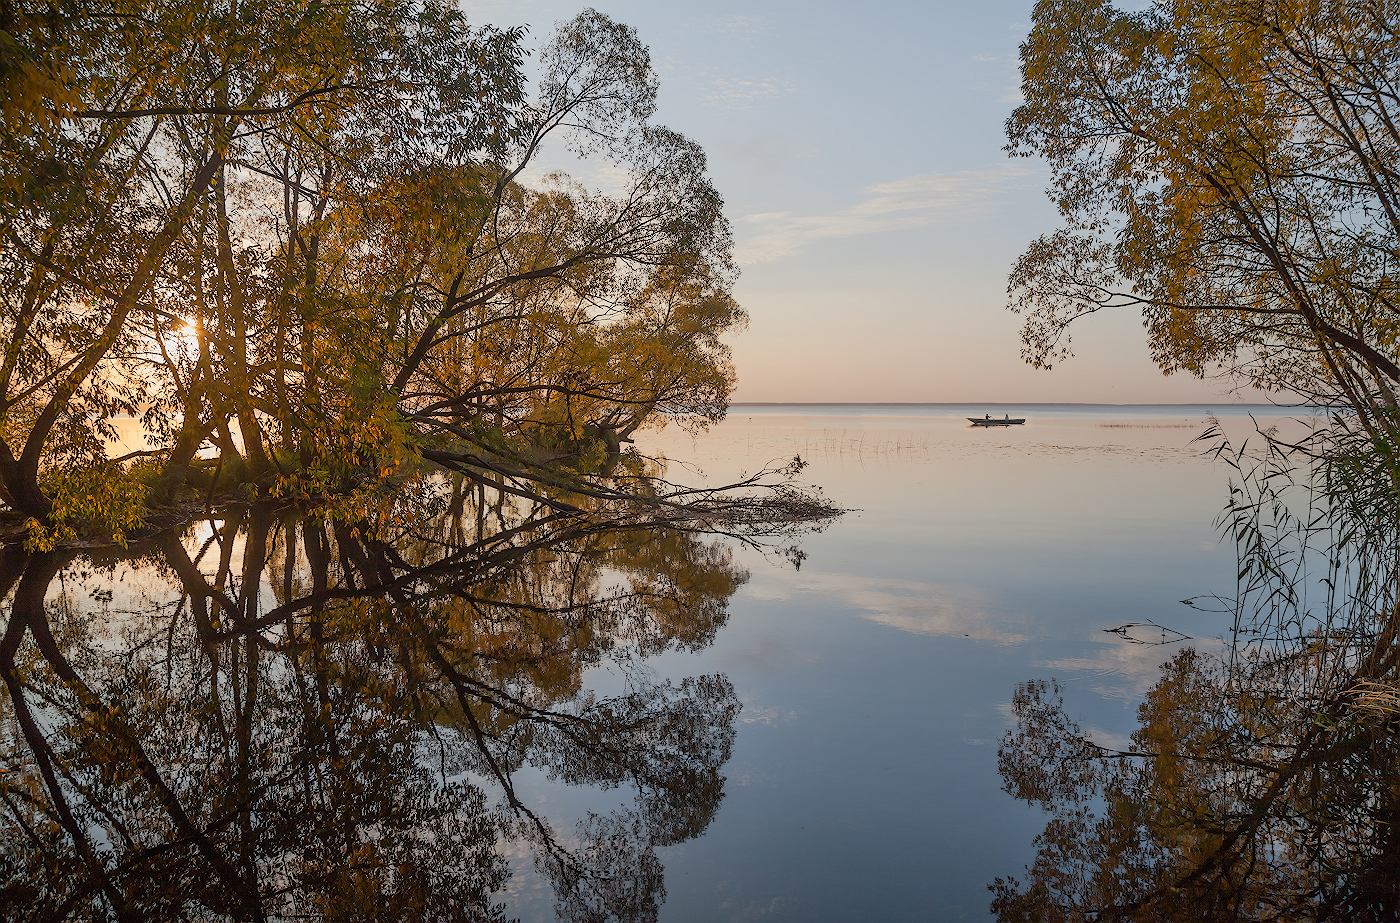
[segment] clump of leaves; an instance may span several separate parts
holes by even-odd
[[[85,465],[57,468],[50,473],[47,491],[54,504],[46,524],[31,516],[26,522],[28,537],[25,543],[26,551],[48,552],[61,543],[74,540],[81,535],[110,535],[112,541],[126,547],[126,533],[144,527],[148,486],[138,466],[127,467],[104,460],[94,460]]]

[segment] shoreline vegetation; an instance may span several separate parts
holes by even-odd
[[[541,80],[527,89],[525,30],[472,26],[444,1],[324,4],[274,0],[237,4],[10,5],[6,6],[0,258],[6,312],[0,322],[0,538],[39,551],[106,538],[117,543],[232,501],[294,504],[371,528],[393,516],[394,495],[432,483],[481,485],[585,516],[580,498],[700,524],[775,516],[775,524],[824,521],[838,511],[792,481],[800,464],[736,485],[729,499],[667,483],[659,465],[629,449],[636,431],[672,424],[698,431],[724,417],[735,376],[722,337],[747,321],[734,297],[730,231],[698,145],[653,121],[658,79],[635,31],[591,9],[565,24],[533,54]],[[623,178],[613,193],[588,188],[559,171],[537,175],[567,151]],[[114,460],[106,455],[116,413],[138,417],[150,448]]]

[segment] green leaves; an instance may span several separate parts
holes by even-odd
[[[143,478],[154,473],[148,468],[128,468],[99,459],[94,459],[86,464],[61,467],[50,470],[46,491],[54,503],[45,524],[30,516],[25,523],[28,535],[24,550],[31,552],[50,552],[59,544],[77,538],[80,532],[87,535],[97,534],[123,547],[127,544],[126,534],[144,527],[146,520],[145,500],[149,489]]]

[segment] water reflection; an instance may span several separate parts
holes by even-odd
[[[4,683],[0,903],[6,919],[500,919],[507,850],[528,846],[565,919],[653,919],[666,892],[656,851],[705,831],[720,803],[739,705],[728,679],[716,674],[673,682],[651,679],[644,659],[668,650],[703,648],[725,622],[729,597],[748,578],[724,547],[680,527],[560,516],[548,509],[525,511],[484,490],[455,494],[449,508],[380,534],[330,519],[234,508],[182,535],[169,535],[126,556],[23,555],[11,549],[0,555],[0,597],[13,594],[0,652]],[[631,789],[631,805],[562,830],[516,795],[513,776],[530,766],[565,784]],[[622,693],[600,698],[583,689],[582,673],[605,660],[627,677]]]
[[[1400,750],[1394,709],[1358,714],[1348,696],[1335,697],[1318,710],[1279,693],[1280,672],[1316,669],[1316,657],[1254,665],[1274,676],[1255,676],[1258,685],[1241,686],[1223,662],[1187,648],[1171,661],[1139,710],[1139,728],[1122,751],[1093,743],[1066,713],[1058,685],[1037,680],[1019,688],[1013,704],[1019,727],[1000,751],[1002,776],[1011,795],[1051,811],[1051,819],[1036,841],[1037,857],[1022,881],[997,879],[993,909],[1002,920],[1394,920],[1400,912]]]
[[[1258,920],[1389,921],[1400,918],[1400,517],[1392,462],[1363,437],[1337,424],[1295,444],[1270,441],[1262,452],[1230,459],[1235,475],[1224,522],[1240,550],[1239,586],[1222,613],[1234,619],[1226,644],[1183,647],[1165,665],[1137,711],[1137,729],[1126,742],[1095,741],[1069,714],[1058,682],[1034,681],[1019,686],[1012,702],[1016,728],[1003,739],[998,765],[1007,792],[1050,813],[1024,880],[996,879],[993,910],[1003,920]],[[1141,624],[1116,630],[1143,647],[1155,643]],[[1175,643],[1164,628],[1155,644]]]
[[[1025,427],[990,432],[968,425],[962,408],[742,408],[697,442],[670,430],[647,437],[646,448],[694,462],[715,482],[797,452],[813,463],[810,476],[852,512],[822,534],[804,540],[802,569],[777,569],[741,556],[754,575],[736,595],[733,618],[709,651],[661,664],[679,673],[725,671],[744,700],[724,807],[704,837],[665,853],[670,896],[660,919],[677,923],[723,920],[990,920],[988,882],[1029,862],[1041,816],[1002,793],[995,758],[1015,683],[1051,674],[1067,682],[1069,706],[1099,742],[1127,742],[1133,709],[1173,650],[1133,644],[1103,629],[1149,618],[1206,639],[1220,633],[1219,617],[1180,605],[1179,599],[1232,586],[1235,558],[1210,527],[1225,494],[1225,480],[1189,441],[1204,428],[1204,411],[1174,408],[1157,415],[1139,408],[1001,408],[1030,419]],[[547,922],[550,909],[522,899],[511,908],[525,920]],[[1247,433],[1254,428],[1242,414],[1228,421]],[[579,814],[592,804],[575,797]]]

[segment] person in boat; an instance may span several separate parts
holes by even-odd
[[[984,415],[985,419],[990,420],[990,415],[989,413]]]

